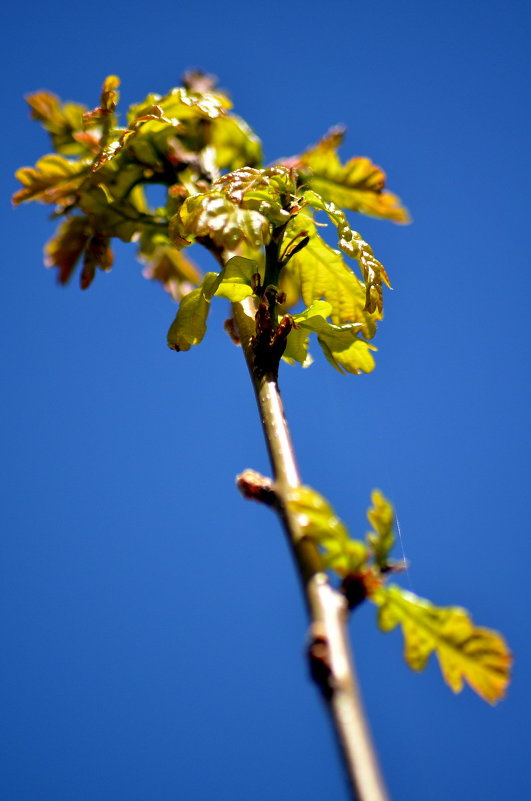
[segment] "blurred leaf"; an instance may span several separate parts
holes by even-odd
[[[155,106],[159,106],[165,117],[173,122],[177,123],[183,120],[196,119],[212,120],[224,114],[232,105],[229,99],[223,93],[207,91],[203,93],[191,91],[184,87],[175,87],[163,96],[153,93],[147,96],[144,101],[130,106],[128,113],[128,122],[135,120],[151,110]]]
[[[244,120],[235,115],[218,116],[212,123],[210,138],[210,144],[215,148],[217,165],[221,169],[232,171],[242,167],[256,167],[262,162],[262,151],[261,142]]]
[[[45,263],[47,267],[59,267],[58,278],[59,283],[66,284],[71,277],[80,258],[83,253],[92,233],[92,229],[88,218],[76,216],[68,219],[63,222],[54,236],[45,246]]]
[[[59,155],[45,155],[37,161],[35,167],[22,167],[15,173],[15,177],[22,183],[24,188],[14,194],[12,200],[15,205],[25,202],[34,200],[46,203],[53,203],[65,207],[75,203],[77,192],[88,172],[88,162],[72,162]]]
[[[405,649],[404,656],[407,663],[413,670],[419,671],[424,668],[432,652],[436,652],[444,679],[454,692],[460,692],[465,681],[484,699],[490,703],[495,703],[503,698],[510,678],[511,655],[501,635],[488,629],[475,627],[466,610],[458,607],[437,607],[428,602],[397,586],[392,585],[387,587],[380,587],[371,598],[378,607],[378,622],[382,631],[390,631],[400,624],[403,630]]]
[[[374,490],[371,496],[372,505],[367,512],[368,519],[373,528],[366,538],[368,543],[372,550],[375,562],[381,570],[385,568],[389,565],[388,556],[393,547],[395,539],[394,532],[394,511],[392,506],[388,500],[384,497],[380,491]]]
[[[50,133],[53,146],[56,152],[64,155],[71,156],[85,155],[89,148],[75,137],[83,131],[83,115],[86,110],[85,106],[74,103],[66,103],[62,104],[57,96],[47,91],[41,91],[30,94],[26,98],[31,110],[31,117],[40,122],[46,130]]]
[[[303,535],[312,538],[323,551],[323,569],[333,570],[341,577],[356,573],[367,561],[367,549],[361,541],[351,539],[345,526],[336,516],[331,506],[318,492],[307,486],[300,486],[288,490],[287,508],[296,516],[298,525]]]
[[[330,247],[319,235],[309,210],[305,209],[290,220],[283,242],[289,242],[290,236],[305,232],[310,236],[308,244],[292,257],[282,272],[286,281],[291,276],[300,290],[303,301],[309,306],[316,300],[324,299],[331,304],[330,318],[335,325],[350,322],[358,325],[361,333],[368,339],[374,337],[377,321],[382,317],[378,311],[368,312],[365,308],[365,289],[357,277],[346,264],[340,252]]]
[[[305,201],[313,208],[325,211],[337,228],[338,234],[338,244],[342,251],[357,261],[360,267],[365,285],[365,303],[364,308],[371,313],[377,310],[381,313],[383,308],[382,281],[390,288],[389,279],[383,265],[375,258],[371,247],[362,238],[360,234],[352,230],[343,212],[332,203],[326,201],[313,191],[307,191],[304,196]]]
[[[367,158],[363,157],[352,158],[342,166],[336,150],[342,139],[342,131],[336,129],[300,156],[301,167],[309,168],[310,173],[306,179],[307,185],[328,201],[350,210],[402,223],[409,222],[409,215],[397,196],[384,190],[386,179],[385,173]]]
[[[149,239],[149,247],[146,241],[146,233],[142,234],[140,238],[141,246],[139,250],[139,258],[147,264],[143,272],[144,277],[153,280],[159,281],[167,292],[178,302],[201,282],[201,274],[198,267],[170,242],[167,236],[152,229],[148,229],[151,235]]]
[[[100,105],[92,110],[84,113],[84,123],[85,127],[90,127],[102,124],[104,133],[107,133],[115,122],[114,113],[116,109],[119,97],[117,90],[120,84],[119,78],[114,75],[110,75],[104,81],[102,88],[100,99]]]
[[[86,289],[91,284],[97,267],[107,272],[112,265],[113,258],[108,237],[103,236],[100,232],[95,231],[88,217],[74,216],[64,221],[60,226],[56,234],[45,246],[45,264],[50,267],[58,267],[58,282],[65,285],[71,277],[82,255],[84,256],[80,282],[82,289]]]
[[[110,244],[109,237],[105,236],[100,232],[95,232],[89,240],[85,249],[83,265],[80,278],[80,283],[81,289],[87,289],[94,279],[96,268],[106,271],[110,270],[113,262],[113,256]]]

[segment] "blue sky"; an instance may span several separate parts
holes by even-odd
[[[493,710],[467,690],[456,697],[443,685],[436,664],[416,676],[402,663],[400,635],[377,632],[372,608],[360,609],[350,624],[366,705],[392,798],[396,801],[486,801],[524,797],[528,782],[529,735],[524,712],[530,705],[529,384],[529,6],[523,2],[339,3],[312,7],[302,3],[139,4],[82,7],[51,1],[44,6],[31,1],[5,11],[3,70],[6,77],[4,201],[3,428],[1,638],[3,646],[0,797],[9,801],[275,801],[347,798],[329,727],[304,663],[305,614],[282,535],[271,512],[240,500],[233,477],[247,467],[269,471],[243,358],[221,330],[228,309],[219,301],[202,347],[179,356],[165,348],[165,334],[174,312],[170,298],[143,279],[131,246],[118,248],[115,269],[83,294],[74,283],[64,290],[42,266],[41,245],[53,233],[45,208],[9,208],[16,167],[33,163],[48,147],[46,137],[29,119],[22,96],[41,87],[93,106],[105,75],[116,72],[122,79],[122,110],[151,91],[166,92],[191,65],[213,71],[264,142],[267,160],[297,153],[338,122],[349,127],[343,155],[368,155],[388,172],[389,186],[403,198],[415,221],[408,228],[357,216],[355,224],[390,271],[393,285],[378,338],[377,370],[368,377],[339,376],[319,357],[309,370],[284,367],[280,380],[304,480],[327,496],[354,533],[363,534],[370,490],[379,486],[395,503],[410,569],[404,584],[437,603],[465,605],[478,623],[503,630],[515,654],[515,677],[507,699]]]

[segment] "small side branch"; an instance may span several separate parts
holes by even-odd
[[[245,497],[262,501],[276,509],[281,519],[301,583],[310,620],[308,655],[311,675],[318,686],[329,710],[341,751],[354,798],[358,801],[389,801],[379,769],[363,709],[353,662],[348,643],[347,624],[347,600],[342,594],[331,587],[327,575],[321,570],[321,559],[316,545],[301,531],[296,515],[291,512],[287,500],[289,490],[300,486],[301,482],[276,378],[276,372],[265,372],[256,366],[256,307],[251,298],[233,305],[234,325],[243,348],[247,364],[255,392],[274,476],[273,482],[252,471],[245,471],[238,479],[238,485]]]

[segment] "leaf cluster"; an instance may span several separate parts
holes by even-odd
[[[203,338],[211,298],[220,295],[234,302],[253,294],[258,302],[267,285],[277,286],[279,302],[273,318],[290,313],[291,319],[284,360],[310,365],[309,335],[314,332],[327,359],[339,372],[370,372],[374,366],[372,339],[383,312],[383,284],[390,286],[387,273],[361,235],[352,229],[342,208],[405,223],[409,217],[396,196],[385,190],[385,174],[367,158],[357,157],[342,164],[337,151],[345,132],[335,129],[301,155],[264,167],[260,141],[247,124],[232,111],[231,101],[210,76],[188,72],[182,84],[163,96],[152,94],[129,108],[124,125],[117,116],[119,79],[115,76],[105,78],[98,105],[93,110],[76,103],[63,103],[53,94],[42,91],[27,97],[32,116],[48,131],[55,152],[39,159],[34,167],[22,167],[16,175],[22,186],[14,195],[14,204],[37,201],[52,205],[60,226],[45,248],[45,264],[57,268],[58,282],[67,284],[80,263],[80,287],[89,288],[98,270],[108,271],[113,264],[112,239],[136,242],[146,277],[159,281],[181,305],[168,335],[168,345],[177,350],[186,350]],[[219,272],[203,276],[183,251],[195,241],[215,255]],[[154,183],[165,187],[165,203],[159,208],[150,208],[146,189]],[[320,234],[324,216],[337,231],[337,248],[330,247]],[[228,278],[235,270],[234,257],[249,260],[235,282]]]
[[[489,629],[475,626],[468,612],[460,607],[438,607],[395,584],[385,584],[389,575],[404,567],[389,558],[394,544],[394,511],[388,500],[377,490],[373,491],[367,517],[372,527],[363,540],[352,539],[328,502],[313,489],[304,486],[289,490],[287,506],[296,519],[303,536],[311,538],[320,548],[323,570],[331,570],[342,579],[341,587],[352,609],[366,598],[377,606],[378,625],[385,633],[400,625],[403,633],[405,662],[415,671],[422,671],[432,653],[436,653],[444,679],[454,692],[460,692],[466,682],[477,694],[490,703],[495,703],[503,698],[510,678],[511,655],[501,635]]]

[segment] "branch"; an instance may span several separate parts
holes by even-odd
[[[302,534],[295,515],[290,512],[286,502],[289,489],[300,486],[301,482],[292,444],[285,417],[276,377],[256,369],[253,341],[256,330],[255,318],[256,310],[253,300],[249,299],[232,305],[235,327],[242,345],[254,388],[274,476],[274,482],[248,470],[237,479],[244,496],[261,500],[274,507],[280,516],[300,579],[310,620],[308,657],[312,677],[319,687],[329,710],[352,789],[356,801],[389,801],[380,773],[363,709],[352,658],[349,650],[347,630],[347,604],[344,596],[331,587],[327,575],[321,570],[321,559],[316,545]]]

